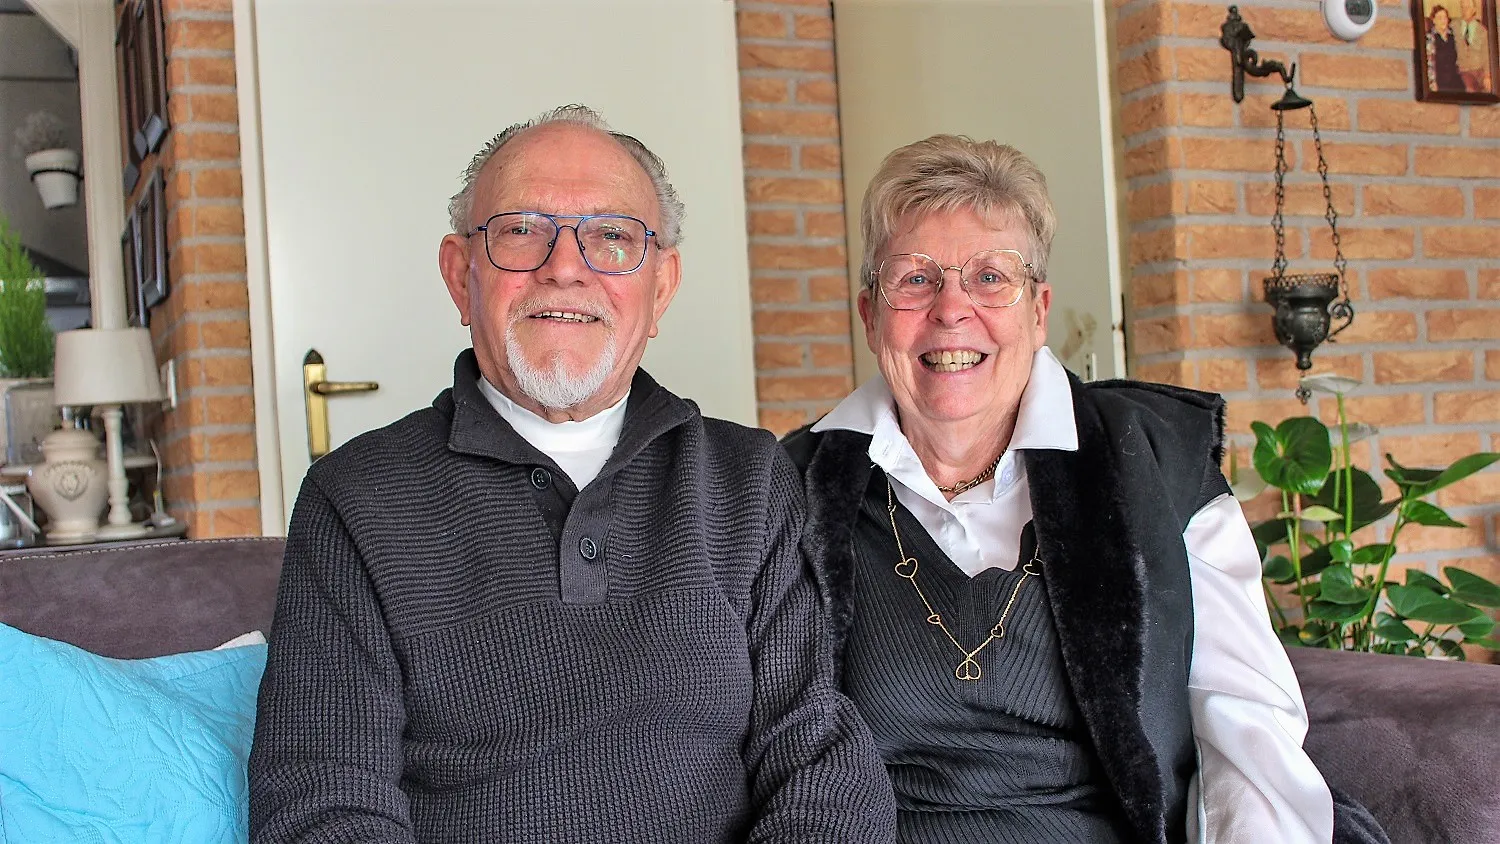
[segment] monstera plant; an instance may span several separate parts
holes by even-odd
[[[1309,389],[1334,395],[1338,405],[1337,426],[1331,430],[1315,417],[1288,418],[1275,426],[1254,421],[1253,475],[1230,468],[1235,494],[1244,501],[1270,488],[1280,492],[1281,506],[1275,517],[1252,527],[1263,558],[1263,581],[1273,624],[1286,645],[1464,659],[1462,644],[1500,650],[1495,621],[1486,610],[1500,606],[1500,585],[1456,566],[1444,567],[1439,576],[1408,567],[1401,580],[1387,579],[1404,530],[1410,526],[1464,527],[1430,499],[1433,494],[1500,461],[1500,453],[1475,453],[1440,468],[1412,468],[1386,453],[1384,474],[1395,486],[1395,496],[1387,500],[1373,476],[1352,464],[1351,445],[1376,431],[1346,419],[1344,396],[1361,382],[1339,376],[1321,375],[1302,380]],[[1385,539],[1376,537],[1384,525]]]

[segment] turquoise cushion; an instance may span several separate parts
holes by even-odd
[[[265,664],[266,646],[258,645],[137,660],[106,659],[64,643],[33,636],[0,623],[0,844],[49,842],[234,842],[248,839],[246,768],[253,730],[257,688]]]

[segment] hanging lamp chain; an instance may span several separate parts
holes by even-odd
[[[1347,261],[1342,252],[1340,234],[1338,228],[1338,216],[1334,202],[1328,177],[1328,167],[1321,140],[1315,106],[1310,104],[1308,108],[1317,161],[1317,168],[1321,182],[1326,207],[1325,218],[1330,228],[1332,245],[1335,253],[1334,264],[1339,280],[1341,299],[1330,306],[1330,315],[1336,319],[1347,317],[1352,318],[1353,311],[1349,296],[1346,271]]]
[[[1286,266],[1284,218],[1285,191],[1284,178],[1287,171],[1285,148],[1284,113],[1280,110],[1276,110],[1276,119],[1274,183],[1275,187],[1275,206],[1272,221],[1275,243],[1272,277],[1278,279],[1285,277]]]

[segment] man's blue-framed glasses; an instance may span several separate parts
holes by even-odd
[[[594,271],[602,274],[621,275],[636,272],[643,265],[650,240],[655,235],[642,220],[625,215],[601,214],[574,216],[555,216],[533,211],[497,213],[466,236],[483,233],[487,257],[497,269],[512,272],[529,272],[539,269],[549,260],[563,229],[571,229],[586,264]],[[559,220],[574,220],[571,225]]]

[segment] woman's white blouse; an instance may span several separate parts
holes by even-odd
[[[1301,746],[1307,729],[1307,714],[1294,672],[1270,625],[1261,584],[1260,556],[1238,502],[1227,494],[1208,503],[1193,516],[1184,532],[1194,603],[1194,649],[1189,674],[1189,695],[1199,766],[1190,786],[1189,840],[1205,842],[1331,842],[1333,820],[1332,798],[1325,782]],[[812,427],[814,431],[844,429],[872,435],[869,458],[892,479],[896,496],[954,562],[971,577],[991,567],[1012,569],[1017,565],[1022,531],[1032,516],[1023,452],[1030,449],[1078,450],[1077,433],[1067,373],[1046,347],[1036,355],[1021,402],[1015,431],[992,479],[947,501],[926,472],[899,427],[889,386],[877,374]]]

